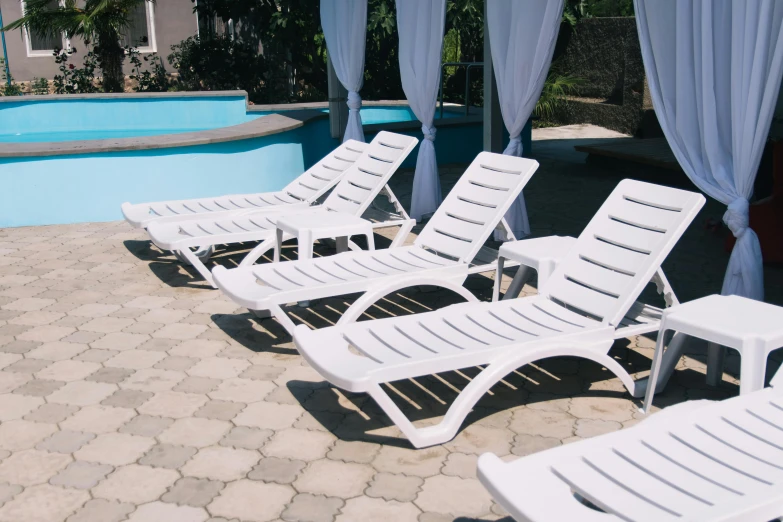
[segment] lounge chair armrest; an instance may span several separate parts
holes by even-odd
[[[338,321],[338,325],[354,322],[377,301],[393,292],[416,286],[434,286],[449,289],[462,296],[468,301],[474,302],[479,300],[470,291],[463,287],[462,283],[467,276],[467,265],[454,265],[454,272],[447,277],[434,278],[430,275],[414,275],[410,277],[403,277],[390,281],[385,282],[369,289],[350,306]]]

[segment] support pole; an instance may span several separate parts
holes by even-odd
[[[348,93],[339,80],[330,59],[327,57],[328,84],[329,119],[330,123],[330,133],[332,138],[338,138],[341,142],[347,125],[348,117],[347,97]]]
[[[483,119],[483,147],[484,151],[499,153],[503,153],[503,125],[498,96],[497,87],[492,61],[489,33],[489,29],[487,23],[487,2],[484,2],[484,96]]]

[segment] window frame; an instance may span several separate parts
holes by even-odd
[[[145,0],[145,9],[147,22],[148,38],[148,45],[143,47],[137,47],[136,49],[142,54],[149,54],[157,52],[157,46],[155,24],[155,14],[153,1]]]
[[[157,53],[157,46],[155,26],[155,17],[154,4],[147,0],[145,2],[145,8],[147,24],[147,28],[149,35],[148,46],[138,48],[139,52],[144,54]],[[22,32],[25,45],[26,55],[31,58],[52,57],[54,49],[42,50],[36,50],[32,49],[32,39],[28,28],[24,27]],[[71,48],[71,41],[64,33],[61,35],[62,49],[66,50]],[[26,7],[25,0],[20,0],[22,14],[24,17]],[[57,0],[60,7],[64,6],[64,0]]]
[[[31,58],[49,57],[53,57],[54,48],[45,50],[34,50],[32,47],[32,40],[29,29],[30,28],[24,27],[22,31],[25,45],[26,55]],[[71,49],[71,43],[69,38],[67,38],[65,34],[61,34],[61,49]],[[20,0],[23,17],[26,9],[25,0]],[[58,3],[62,8],[64,0],[58,0]]]

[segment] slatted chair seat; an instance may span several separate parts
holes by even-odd
[[[302,351],[310,365],[329,373],[324,375],[332,384],[352,392],[368,392],[376,382],[389,382],[481,365],[517,343],[525,343],[519,350],[535,350],[538,346],[547,344],[553,336],[561,340],[574,335],[576,342],[612,342],[614,329],[557,305],[539,296],[533,298],[509,300],[496,303],[468,303],[453,305],[430,313],[353,323],[341,328],[329,328],[318,331],[297,329],[297,342],[308,347],[311,338],[319,342],[322,349]]]
[[[636,302],[642,291],[659,270],[661,264],[705,202],[703,195],[626,179],[618,185],[553,272],[539,296],[488,303],[472,302],[414,316],[351,324],[356,314],[332,327],[312,332],[305,324],[294,328],[294,339],[299,352],[331,383],[350,390],[368,392],[416,448],[442,443],[454,437],[473,405],[498,381],[521,366],[549,357],[574,356],[596,361],[618,376],[634,397],[644,394],[624,368],[608,354],[614,340],[641,328],[650,328],[657,320]],[[383,383],[446,371],[487,365],[461,392],[439,425],[416,429],[381,387]],[[467,249],[454,234],[443,232],[436,215],[417,240],[434,250],[456,256]],[[457,349],[449,351],[437,350],[444,343]]]
[[[507,463],[492,454],[483,454],[478,460],[478,477],[497,501],[518,521],[540,522],[561,520],[600,521],[622,520],[638,522],[693,521],[767,521],[783,515],[783,387],[783,371],[779,371],[769,388],[718,402],[694,401],[666,408],[634,427],[588,440],[548,450]],[[586,506],[581,499],[585,499],[605,512]]]
[[[235,269],[216,272],[216,281],[221,289],[231,292],[230,297],[239,304],[253,310],[264,310],[271,305],[316,299],[337,295],[363,291],[371,286],[395,280],[402,276],[425,272],[435,277],[452,278],[461,282],[467,276],[467,265],[443,258],[416,246],[408,246],[381,250],[349,252],[311,259],[272,264],[256,265],[247,269]]]
[[[196,219],[191,217],[184,220],[149,223],[147,230],[153,243],[162,249],[174,251],[186,259],[212,285],[212,276],[204,264],[190,249],[195,248],[202,249],[218,245],[248,242],[261,242],[243,259],[243,266],[251,265],[274,245],[277,218],[297,213],[327,210],[361,216],[370,206],[375,198],[384,190],[393,198],[387,183],[418,142],[415,138],[383,131],[379,133],[369,145],[365,146],[364,151],[345,171],[340,173],[340,179],[321,205],[300,206],[288,205],[283,208],[271,206],[261,210],[250,210],[228,213],[220,213]],[[400,215],[395,220],[383,223],[387,226],[401,226],[401,232],[407,234],[413,224],[406,216]],[[305,190],[301,185],[290,193],[297,197],[303,195]],[[342,159],[343,150],[336,154]]]
[[[411,246],[390,248],[384,251],[366,252],[348,252],[323,259],[290,261],[285,263],[228,269],[217,267],[212,271],[215,284],[234,301],[255,311],[268,311],[278,319],[283,327],[292,333],[294,325],[279,305],[287,303],[360,292],[366,293],[343,316],[344,320],[361,313],[377,299],[391,292],[390,286],[437,285],[449,288],[469,299],[476,299],[461,285],[469,274],[483,269],[469,265],[479,253],[487,238],[501,221],[505,213],[537,169],[538,163],[532,160],[483,152],[479,154],[453,188]],[[341,194],[338,187],[330,196]],[[483,271],[490,270],[495,266],[484,266]]]
[[[247,211],[254,211],[300,207],[305,207],[311,205],[336,184],[347,170],[363,153],[368,144],[352,140],[348,140],[302,174],[280,191],[254,194],[244,194],[137,204],[124,203],[121,209],[127,222],[136,228],[146,228],[153,222],[180,221],[184,219],[196,219],[217,214],[233,213]]]

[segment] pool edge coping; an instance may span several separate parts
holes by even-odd
[[[328,118],[328,113],[321,111],[329,106],[329,102],[311,102],[288,104],[250,105],[247,92],[240,90],[226,91],[184,91],[153,93],[108,93],[51,95],[16,97],[0,97],[0,104],[24,102],[43,103],[50,101],[112,99],[209,98],[244,97],[247,113],[279,111],[241,124],[200,131],[123,138],[67,141],[58,142],[0,143],[0,159],[65,156],[145,150],[154,150],[213,144],[264,137],[296,129],[313,120]],[[414,131],[420,127],[420,122],[416,121],[363,125],[364,131],[373,134],[381,130]],[[435,120],[438,127],[481,122],[481,115]],[[409,106],[407,100],[364,101],[365,106]],[[458,104],[446,103],[444,107],[451,112],[461,110]]]

